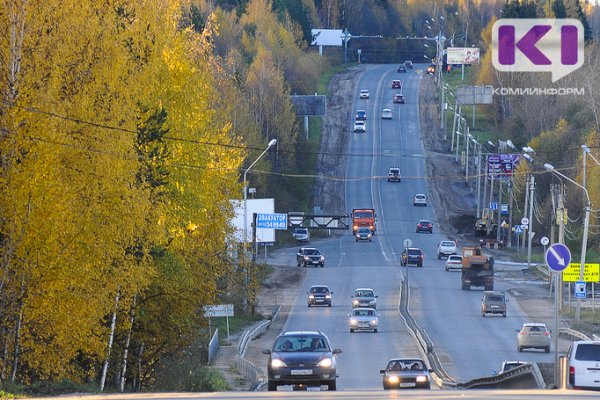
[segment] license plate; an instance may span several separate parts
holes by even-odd
[[[304,369],[300,370],[291,370],[291,375],[310,375],[314,372],[310,369]]]
[[[498,306],[491,306],[492,309],[497,309],[500,307]]]
[[[412,387],[416,386],[416,384],[411,382],[407,382],[403,383],[401,383],[400,382],[399,387]]]
[[[321,299],[315,299],[316,302],[322,302],[325,300]]]

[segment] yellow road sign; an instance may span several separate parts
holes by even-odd
[[[585,263],[584,280],[586,282],[600,282],[600,264]],[[580,263],[570,263],[567,268],[563,270],[563,281],[568,282],[575,282],[579,281],[580,273]]]

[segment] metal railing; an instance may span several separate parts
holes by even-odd
[[[216,355],[219,349],[219,331],[217,327],[209,343],[208,348],[208,363],[210,364]]]

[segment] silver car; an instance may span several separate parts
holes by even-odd
[[[517,335],[517,351],[522,352],[524,348],[543,349],[546,353],[550,352],[551,337],[550,332],[544,323],[524,323],[520,330],[516,329]]]
[[[378,296],[374,294],[374,290],[370,288],[357,288],[354,293],[352,297],[352,307],[357,308],[364,307],[376,309],[377,305],[377,300]]]
[[[349,318],[349,329],[351,333],[352,333],[358,330],[368,330],[377,333],[378,329],[378,315],[375,309],[371,308],[354,308],[351,314],[348,314]]]

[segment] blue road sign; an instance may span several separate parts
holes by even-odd
[[[586,286],[585,282],[584,282],[579,281],[575,283],[575,297],[578,298],[586,298],[587,293],[586,292]]]
[[[522,233],[522,229],[520,225],[516,225],[514,229],[514,231],[516,234],[520,234]]]
[[[490,202],[489,205],[489,209],[492,210],[497,210],[498,208],[498,202]]]
[[[569,264],[571,260],[571,254],[569,249],[566,245],[559,243],[555,243],[548,248],[545,255],[545,259],[548,266],[553,270],[559,272],[564,270]]]
[[[260,213],[256,215],[256,228],[265,228],[286,230],[288,228],[287,223],[287,214],[280,213],[268,214],[260,214]]]

